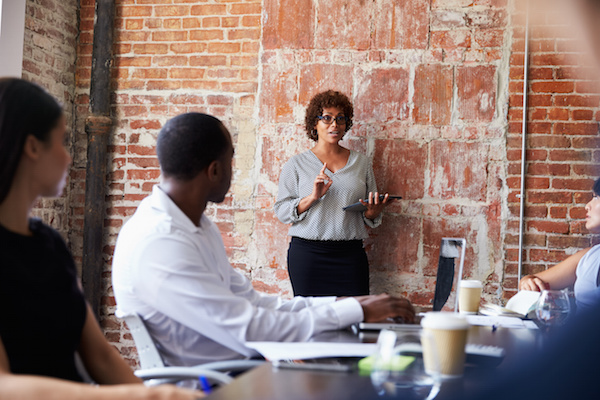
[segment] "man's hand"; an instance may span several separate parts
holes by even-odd
[[[387,294],[382,294],[378,295],[362,296],[355,297],[363,308],[364,318],[364,322],[379,322],[389,318],[399,317],[408,323],[414,322],[415,312],[410,302],[404,298],[391,296]]]

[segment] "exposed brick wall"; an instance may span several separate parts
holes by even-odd
[[[111,140],[105,227],[105,314],[102,322],[108,338],[135,364],[132,342],[121,322],[114,318],[114,300],[110,286],[110,265],[117,232],[160,176],[153,148],[158,130],[167,119],[182,112],[196,110],[218,115],[231,130],[236,147],[234,184],[224,204],[209,207],[208,213],[220,226],[231,263],[249,276],[258,289],[287,296],[292,295],[286,270],[287,228],[272,215],[279,171],[285,160],[311,146],[302,128],[304,109],[313,94],[332,87],[350,95],[356,108],[355,123],[345,145],[372,156],[379,188],[405,197],[386,209],[383,226],[372,231],[366,245],[372,267],[372,291],[408,295],[416,304],[427,305],[432,298],[439,241],[442,236],[458,236],[467,238],[467,275],[487,281],[486,299],[497,302],[511,295],[516,286],[521,100],[524,52],[522,17],[517,0],[417,0],[401,1],[383,0],[143,1],[116,0],[112,115],[117,123]],[[598,171],[596,108],[599,100],[562,29],[550,35],[535,28],[532,40],[529,124],[525,272],[542,269],[592,241],[583,231],[583,207],[590,195],[589,188]],[[75,257],[81,260],[86,142],[83,125],[88,112],[94,0],[80,0],[80,34],[77,48],[75,97],[63,95],[77,104],[73,148],[75,155],[68,200],[49,201],[43,206],[67,208],[70,243]],[[39,55],[26,73],[35,80],[47,75]],[[49,0],[42,6],[31,0],[43,12],[58,7]],[[56,26],[56,20],[42,20],[39,27]],[[44,42],[54,34],[36,29]],[[74,59],[58,71],[69,71]]]
[[[134,212],[140,200],[147,196],[161,176],[155,154],[155,143],[158,130],[168,119],[183,112],[196,111],[209,113],[221,118],[233,134],[236,147],[235,165],[236,173],[234,185],[224,204],[209,208],[208,213],[220,226],[229,255],[239,268],[246,269],[244,254],[251,240],[253,217],[253,184],[249,177],[254,166],[256,126],[253,119],[258,89],[261,3],[254,1],[222,2],[159,1],[140,4],[129,1],[116,1],[114,60],[112,87],[114,94],[112,116],[116,122],[109,149],[109,174],[107,178],[106,217],[104,229],[106,267],[104,277],[107,291],[103,299],[106,311],[102,323],[108,337],[134,365],[135,354],[130,336],[122,328],[122,323],[114,317],[114,300],[111,289],[110,268],[116,237],[125,220]],[[86,141],[83,127],[88,111],[93,34],[94,0],[81,0],[81,35],[78,49],[77,74],[77,155],[73,169],[77,179],[73,191],[74,236],[82,237]],[[81,240],[73,251],[81,253]]]
[[[598,77],[582,55],[581,41],[575,35],[577,30],[569,24],[568,13],[557,11],[546,3],[541,7],[532,7],[530,13],[529,69],[528,98],[524,237],[523,274],[539,272],[563,260],[569,255],[599,241],[585,230],[585,204],[592,198],[591,186],[600,175],[599,163],[600,158],[597,113],[600,98],[598,85],[593,81]],[[522,3],[516,11],[510,62],[509,130],[507,137],[507,179],[509,212],[506,235],[504,297],[510,297],[516,287],[518,267],[518,240],[520,205],[522,127],[523,115],[523,88],[525,52],[524,7]]]
[[[26,4],[26,13],[23,56],[23,78],[34,82],[44,87],[62,103],[67,121],[67,131],[71,134],[75,84],[75,74],[76,44],[78,33],[78,0],[49,0],[42,3],[38,1],[28,0]],[[68,184],[63,196],[56,199],[41,199],[33,209],[33,213],[55,228],[68,240],[70,210],[69,206],[70,194]]]
[[[417,304],[428,305],[433,296],[439,243],[442,236],[466,237],[468,245],[466,275],[488,281],[488,292],[497,292],[502,274],[501,217],[506,119],[507,56],[509,16],[507,2],[436,1],[432,2],[356,1],[304,1],[302,7],[295,1],[280,0],[265,3],[264,51],[261,58],[263,70],[260,103],[262,158],[261,179],[267,208],[256,217],[261,226],[255,231],[262,243],[272,240],[269,254],[279,268],[284,267],[287,243],[286,231],[272,214],[272,203],[281,166],[291,156],[311,146],[302,129],[304,107],[315,93],[330,88],[342,90],[351,97],[355,106],[355,124],[344,143],[349,147],[372,155],[379,188],[402,196],[403,200],[387,207],[383,225],[372,232],[366,246],[371,264],[372,291],[407,295]],[[298,23],[289,30],[291,14],[288,10],[302,8]]]

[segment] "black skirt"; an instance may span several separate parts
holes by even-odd
[[[295,296],[353,296],[369,294],[369,269],[368,260],[361,240],[341,241],[328,241],[308,240],[296,237],[292,237],[288,251],[288,271]]]

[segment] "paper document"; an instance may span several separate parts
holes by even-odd
[[[320,342],[246,342],[246,346],[254,349],[269,361],[296,359],[305,359],[329,357],[366,357],[376,352],[376,343],[342,343]]]
[[[466,315],[466,318],[469,324],[473,325],[488,326],[492,326],[508,328],[524,328],[526,327],[523,320],[519,318],[513,317],[495,316],[473,315]]]

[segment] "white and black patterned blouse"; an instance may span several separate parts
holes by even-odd
[[[327,193],[302,214],[298,215],[297,207],[301,199],[311,194],[313,189],[313,182],[324,165],[313,152],[309,150],[293,157],[285,164],[280,175],[278,197],[274,206],[275,212],[280,221],[287,224],[292,224],[289,231],[289,235],[311,240],[325,240],[332,241],[366,239],[368,234],[365,224],[373,228],[380,225],[382,218],[381,214],[374,220],[370,220],[364,217],[364,212],[343,211],[343,207],[356,202],[360,199],[368,199],[369,192],[376,192],[377,188],[370,160],[365,155],[351,150],[347,164],[342,168],[334,173],[327,169],[326,174],[331,178],[333,182]]]

